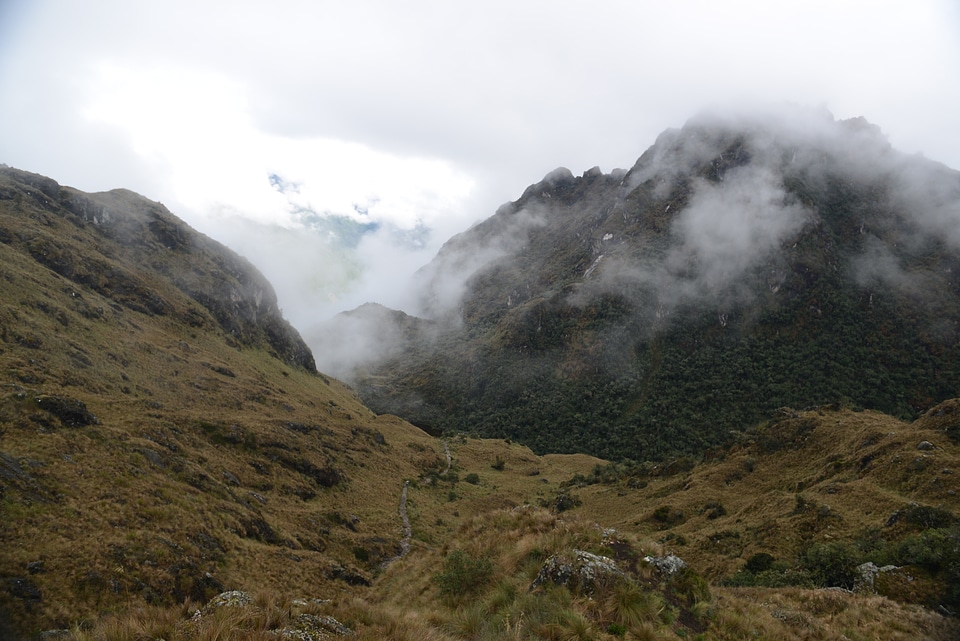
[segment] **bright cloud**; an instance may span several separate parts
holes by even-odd
[[[687,0],[665,3],[600,0],[588,6],[563,0],[491,1],[480,3],[301,0],[253,1],[8,0],[0,5],[0,160],[90,192],[124,186],[164,203],[187,222],[245,254],[275,282],[283,306],[300,327],[357,301],[399,299],[405,280],[451,236],[490,214],[550,170],[629,167],[661,132],[716,104],[784,102],[827,107],[838,119],[863,115],[883,128],[893,146],[960,167],[960,82],[960,9],[950,0],[899,2],[803,0],[780,2]],[[367,227],[363,241],[346,251],[308,234],[299,212],[345,217]],[[270,183],[270,175],[299,187],[283,193]],[[419,245],[404,240],[418,233]]]
[[[433,225],[458,208],[470,193],[474,181],[442,160],[399,156],[374,150],[359,143],[323,138],[290,138],[258,131],[250,117],[243,87],[221,75],[174,68],[143,68],[106,65],[99,69],[96,86],[82,112],[93,123],[114,127],[128,137],[135,152],[166,168],[175,200],[198,215],[241,216],[261,222],[288,226],[297,222],[288,216],[291,204],[325,213],[352,216],[361,208],[371,220],[409,229],[420,223]],[[269,183],[272,174],[299,185],[296,194],[282,195]]]

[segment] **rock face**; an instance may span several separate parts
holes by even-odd
[[[956,394],[960,376],[960,174],[935,163],[894,151],[877,128],[860,119],[836,121],[827,113],[802,111],[737,117],[702,116],[663,134],[627,173],[554,171],[481,223],[451,239],[419,274],[422,324],[404,318],[404,327],[382,361],[353,372],[355,386],[367,406],[432,428],[515,439],[540,451],[584,451],[604,457],[648,460],[701,451],[783,406],[804,407],[838,402],[909,418]]]
[[[151,315],[171,315],[191,326],[203,325],[213,319],[239,346],[265,346],[287,363],[316,372],[314,357],[298,333],[282,317],[273,288],[258,270],[235,252],[190,228],[161,205],[124,189],[90,195],[59,184],[48,178],[4,166],[0,168],[0,204],[7,214],[0,219],[0,243],[26,250],[37,262],[69,280],[91,288],[127,308]],[[169,281],[207,312],[177,304],[163,293]],[[32,211],[40,210],[41,226],[29,227],[17,218],[21,203],[30,203]]]
[[[589,594],[595,592],[598,584],[608,583],[618,579],[623,579],[625,575],[613,559],[584,551],[574,549],[570,555],[552,556],[545,563],[529,588],[534,589],[547,583],[551,583],[567,587],[574,591]]]
[[[877,577],[882,574],[890,573],[900,569],[898,566],[890,565],[879,567],[875,564],[871,562],[867,562],[856,567],[857,577],[854,586],[854,591],[875,594],[877,593],[876,586]]]
[[[668,555],[664,557],[657,557],[647,556],[643,560],[654,567],[663,575],[669,576],[677,573],[686,567],[686,563],[681,559],[673,555]]]
[[[268,631],[278,639],[289,639],[293,641],[321,641],[337,637],[353,635],[353,631],[331,616],[299,613],[288,624]],[[248,593],[234,590],[222,593],[214,597],[201,609],[196,611],[191,623],[197,625],[220,609],[227,608],[248,609],[256,612],[257,607]],[[310,605],[306,599],[297,599],[291,604],[299,607]]]

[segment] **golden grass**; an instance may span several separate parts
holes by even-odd
[[[766,454],[757,443],[758,435],[748,437],[743,444],[680,475],[646,478],[644,487],[629,487],[627,480],[611,485],[594,485],[573,490],[584,500],[577,513],[615,528],[662,541],[665,548],[688,561],[708,578],[716,579],[733,574],[752,555],[761,551],[789,561],[809,543],[855,539],[869,528],[882,528],[893,513],[912,502],[955,510],[960,492],[960,476],[942,472],[960,467],[960,448],[942,434],[924,428],[922,422],[906,423],[878,413],[824,410],[800,413],[802,418],[813,420],[816,427],[798,446]],[[671,525],[656,521],[652,512],[662,505],[684,514],[682,522]],[[707,505],[722,504],[726,514],[712,518]],[[917,451],[917,444],[926,439],[937,447],[931,452]],[[805,510],[796,512],[798,494],[805,503]],[[917,459],[929,461],[924,467],[910,465]],[[885,535],[894,536],[898,530],[886,530]]]

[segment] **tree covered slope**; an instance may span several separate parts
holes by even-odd
[[[419,275],[420,319],[403,318],[403,331],[384,313],[374,325],[399,337],[378,359],[336,371],[352,382],[371,409],[396,413],[426,428],[516,438],[540,451],[584,451],[609,458],[647,460],[682,452],[700,452],[785,405],[802,407],[834,402],[910,417],[959,391],[958,323],[960,315],[960,174],[941,165],[892,150],[878,128],[861,119],[835,121],[829,114],[799,110],[741,116],[702,116],[663,134],[629,171],[589,171],[578,177],[557,169],[488,219],[449,241]]]

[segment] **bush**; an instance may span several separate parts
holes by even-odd
[[[499,456],[497,456],[494,463],[491,464],[491,466],[494,470],[501,471],[505,470],[505,461]]]
[[[775,559],[772,555],[763,552],[752,555],[747,561],[744,569],[753,574],[758,574],[767,570],[771,567]]]
[[[860,554],[854,547],[846,543],[830,543],[828,544],[815,544],[806,550],[803,556],[803,565],[811,574],[816,584],[825,587],[840,587],[853,590],[858,574],[856,569],[862,560]]]
[[[654,510],[653,514],[653,518],[658,521],[665,523],[669,521],[671,511],[671,507],[667,505],[658,507]]]
[[[475,485],[479,484],[480,480],[478,473],[468,473],[464,479],[466,483]]]
[[[685,516],[682,511],[675,509],[668,505],[664,505],[655,509],[652,515],[653,519],[668,528],[680,524],[685,520]]]
[[[462,597],[475,594],[488,584],[493,572],[493,566],[490,560],[486,558],[474,558],[462,550],[454,550],[448,554],[443,564],[443,570],[433,577],[437,584],[441,595],[454,600],[458,600]]]
[[[900,564],[919,565],[934,571],[947,567],[960,565],[960,530],[954,529],[928,529],[919,534],[905,538],[898,545],[896,551],[897,562]]]
[[[580,498],[574,495],[566,493],[558,494],[556,502],[554,507],[556,512],[559,513],[575,508],[582,504],[582,502]]]
[[[953,525],[957,520],[950,511],[935,507],[912,504],[900,511],[901,518],[911,525],[917,526],[925,529],[938,528],[947,528]]]
[[[703,512],[706,512],[708,519],[712,520],[728,514],[725,508],[719,501],[708,501],[705,506]]]

